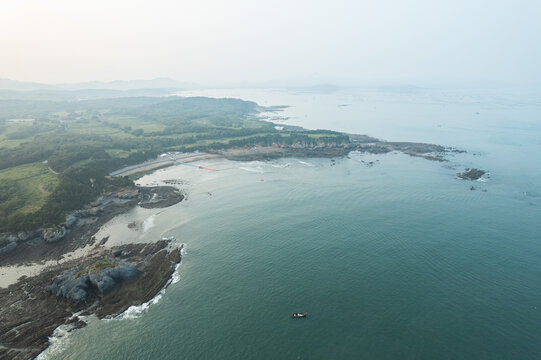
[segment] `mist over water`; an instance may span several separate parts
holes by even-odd
[[[188,200],[159,212],[137,210],[118,218],[102,231],[115,243],[137,236],[139,242],[172,235],[188,249],[178,270],[179,281],[172,284],[156,302],[133,317],[110,321],[96,321],[62,339],[65,349],[56,359],[144,358],[180,359],[291,359],[397,359],[533,359],[541,356],[541,284],[540,242],[541,194],[541,149],[540,98],[535,94],[485,93],[417,91],[347,90],[324,94],[277,90],[210,90],[192,95],[239,97],[266,105],[292,105],[281,113],[268,115],[289,118],[283,123],[366,134],[388,140],[431,142],[465,149],[468,153],[451,155],[445,164],[399,154],[371,155],[352,153],[349,157],[330,159],[282,159],[266,162],[236,162],[213,159],[201,164],[221,170],[215,173],[176,165],[140,179],[141,184],[179,178],[187,181]],[[489,170],[490,176],[484,181],[466,182],[454,177],[467,166]],[[150,222],[154,225],[145,234],[130,233],[126,225],[131,221]],[[309,318],[292,320],[291,312],[308,311]]]

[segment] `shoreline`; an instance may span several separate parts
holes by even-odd
[[[52,264],[70,260],[64,257],[85,248],[94,246],[97,241],[104,241],[93,236],[106,223],[116,216],[127,212],[137,206],[152,208],[152,204],[142,204],[141,192],[153,188],[137,187],[139,194],[127,188],[114,194],[107,194],[85,208],[76,212],[78,223],[73,227],[62,224],[64,232],[58,240],[48,241],[40,230],[34,232],[30,239],[19,240],[0,249],[0,276],[9,276],[0,281],[0,289],[17,281],[13,279],[14,273],[29,276],[38,274]],[[363,135],[347,135],[351,137],[352,143],[345,145],[308,147],[304,146],[257,146],[216,151],[212,153],[205,153],[175,156],[185,162],[190,162],[214,158],[223,158],[234,161],[261,161],[290,157],[320,157],[325,158],[346,156],[354,150],[372,154],[381,154],[396,151],[412,156],[440,162],[447,161],[444,156],[449,153],[464,151],[432,144],[382,141]],[[132,166],[126,171],[117,170],[113,176],[123,176],[144,173],[177,164],[174,160],[167,161],[158,160],[150,164],[144,163]],[[177,203],[174,199],[166,204],[157,204],[157,207],[164,207]],[[0,234],[6,237],[15,237],[20,234]],[[17,245],[5,250],[9,245]],[[151,199],[146,195],[147,202]]]
[[[50,338],[60,326],[68,327],[70,331],[86,326],[86,322],[81,317],[94,315],[99,319],[115,316],[123,313],[132,306],[138,306],[151,300],[171,283],[173,275],[182,259],[181,252],[183,245],[175,245],[171,239],[151,243],[122,245],[114,249],[106,249],[102,246],[84,258],[75,260],[50,268],[36,276],[23,279],[18,283],[0,291],[1,302],[0,315],[3,321],[0,325],[0,337],[2,345],[0,349],[0,358],[27,359],[36,357],[50,346]],[[88,296],[86,300],[77,301],[53,294],[50,289],[51,280],[65,277],[69,273],[93,265],[112,255],[116,261],[130,263],[137,267],[140,273],[137,277],[120,280],[109,290],[102,292],[97,288],[87,287]]]
[[[120,202],[108,201],[117,197],[112,193],[101,201],[105,204],[92,220],[72,227],[66,235],[56,242],[47,243],[41,237],[24,242],[8,253],[2,254],[2,262],[15,269],[18,278],[0,289],[0,358],[26,359],[35,357],[50,346],[50,338],[59,326],[67,325],[72,330],[86,326],[85,322],[73,314],[89,315],[94,314],[99,318],[121,314],[131,306],[136,306],[149,301],[171,282],[171,278],[181,259],[182,246],[171,239],[163,239],[146,243],[129,243],[110,248],[106,246],[108,238],[97,239],[94,235],[111,219],[138,206],[149,208],[164,208],[182,201],[186,196],[174,187],[155,187],[139,188],[137,196]],[[51,287],[63,277],[70,275],[73,288],[55,293]],[[24,275],[17,266],[23,264],[34,272]],[[81,293],[82,289],[86,295],[81,300],[68,294]],[[80,278],[79,273],[88,274],[88,278]],[[95,211],[96,206],[86,210]],[[103,284],[112,285],[103,289]],[[129,271],[136,275],[131,276]]]
[[[170,206],[185,199],[183,194],[172,200],[165,198],[156,202],[151,190],[143,190],[144,197],[130,195],[123,199],[117,195],[109,194],[102,203],[109,203],[94,214],[95,218],[88,223],[82,222],[59,241],[50,243],[33,240],[21,243],[14,251],[0,255],[0,260],[3,265],[37,264],[43,266],[30,276],[20,278],[5,288],[0,289],[0,317],[3,321],[0,331],[0,358],[13,355],[17,358],[35,357],[50,346],[50,338],[58,327],[64,325],[73,325],[70,331],[85,326],[85,322],[72,314],[77,313],[84,315],[94,314],[100,319],[121,314],[132,305],[139,306],[151,300],[172,282],[171,277],[180,262],[182,246],[164,251],[163,240],[145,244],[125,244],[112,249],[104,248],[108,238],[96,239],[94,235],[111,219],[138,206],[153,208]],[[148,267],[147,263],[133,254],[124,259],[145,269],[141,278],[123,283],[112,296],[96,293],[93,305],[84,305],[52,295],[46,288],[57,277],[74,266],[87,267],[105,257],[115,258],[113,251],[127,252],[131,254],[131,250],[143,251],[142,246],[156,247],[146,254],[161,261],[150,261],[156,265]],[[443,157],[447,152],[459,152],[437,145],[413,143],[367,142],[362,141],[356,143],[338,146],[304,147],[256,146],[249,148],[235,148],[202,155],[194,160],[203,160],[202,157],[215,158],[223,157],[229,160],[240,161],[266,160],[288,157],[320,157],[324,158],[346,156],[352,151],[380,154],[397,151],[434,161],[446,161]],[[68,258],[63,257],[88,247],[80,256]],[[133,173],[152,170],[135,167]],[[100,204],[90,208],[91,214]],[[55,265],[44,263],[47,261],[56,261]],[[32,301],[41,301],[40,305],[32,304]],[[13,305],[18,304],[18,310],[14,312]],[[27,318],[28,322],[21,324],[21,319]],[[158,167],[163,167],[165,162],[160,162]],[[108,201],[116,197],[119,201]],[[21,332],[21,326],[27,329]]]

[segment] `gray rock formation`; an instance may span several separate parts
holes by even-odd
[[[60,226],[61,227],[48,228],[43,230],[43,238],[45,242],[50,243],[55,242],[60,240],[65,236],[67,231],[64,227]]]
[[[103,269],[98,272],[93,272],[93,269],[81,269],[78,267],[65,271],[54,279],[53,283],[46,289],[58,296],[77,303],[86,303],[98,296],[106,294],[115,288],[119,287],[124,281],[133,279],[139,276],[142,272],[133,265],[126,262],[122,262],[117,264],[111,264],[111,267]]]
[[[67,270],[55,278],[54,282],[47,289],[56,295],[75,302],[87,302],[89,299],[89,285],[88,276],[77,277],[77,275],[80,270],[79,268],[72,268],[74,269]]]
[[[12,234],[6,233],[8,234],[0,234],[0,254],[11,252],[13,250],[14,250],[17,245],[17,241],[19,240],[18,236]]]
[[[76,224],[78,220],[78,218],[72,214],[66,216],[65,224],[67,228],[70,228]]]

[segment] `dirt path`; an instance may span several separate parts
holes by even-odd
[[[46,191],[40,183],[38,186],[39,191],[41,192],[43,196],[48,196],[49,194],[50,193]]]

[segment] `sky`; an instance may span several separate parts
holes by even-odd
[[[260,83],[282,81],[349,84],[360,83],[402,84],[453,83],[514,83],[541,84],[541,1],[537,0],[331,0],[327,1],[235,0],[154,0],[150,1],[130,0],[0,0],[0,78],[51,83],[66,82],[127,80],[169,77],[180,81],[207,84]]]

